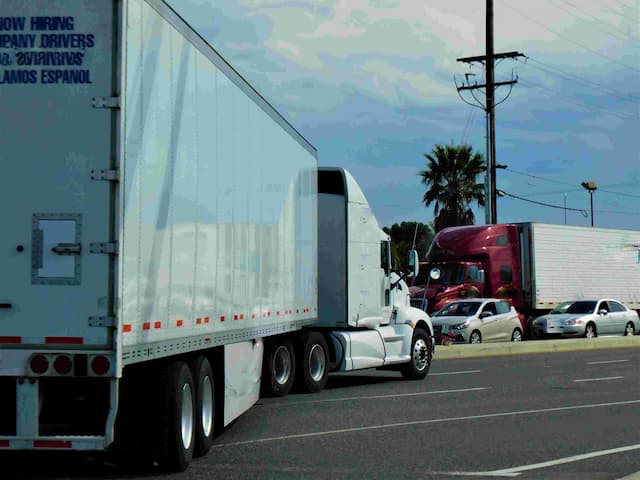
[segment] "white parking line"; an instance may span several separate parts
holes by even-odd
[[[549,467],[552,466],[579,461],[602,456],[625,452],[640,449],[640,444],[633,445],[605,450],[591,452],[558,459],[545,462],[492,471],[488,473],[499,474],[521,473],[525,471]]]
[[[493,387],[471,387],[471,388],[447,390],[430,391],[396,394],[378,395],[364,396],[348,397],[303,401],[295,401],[284,404],[277,404],[279,408],[283,406],[295,406],[303,404],[312,404],[323,403],[358,400],[381,399],[389,398],[418,396],[451,393],[459,393],[484,390],[490,389]]]
[[[514,477],[519,476],[522,472],[544,468],[563,464],[570,463],[602,456],[631,451],[640,449],[640,444],[636,444],[623,447],[586,453],[539,463],[526,465],[504,469],[482,472],[431,472],[429,473],[447,474],[453,476],[475,476],[498,477]]]
[[[363,432],[383,429],[449,422],[456,421],[471,420],[509,416],[514,416],[538,413],[542,413],[605,407],[617,405],[629,405],[640,404],[640,399],[624,401],[594,404],[588,404],[519,411],[504,412],[472,416],[441,418],[377,425],[322,431],[263,438],[234,442],[214,444],[212,448],[221,448],[234,446],[255,444],[278,441],[325,436],[348,433]]]
[[[611,377],[605,377],[586,379],[580,379],[574,380],[572,381],[576,383],[581,382],[585,382],[602,381],[618,379],[625,378],[622,376],[613,376]]]
[[[630,361],[627,359],[621,359],[619,360],[615,360],[599,361],[587,362],[587,365],[608,364],[611,363],[621,363]]]
[[[456,375],[465,374],[478,373],[482,371],[480,370],[466,370],[468,371],[464,371],[444,372],[433,373],[428,374],[431,376],[444,375]]]

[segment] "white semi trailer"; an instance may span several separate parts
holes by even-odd
[[[0,164],[0,206],[4,218],[0,250],[0,450],[115,450],[161,461],[169,469],[185,469],[193,455],[206,454],[216,432],[251,406],[260,395],[285,395],[296,382],[304,392],[323,389],[329,372],[377,367],[398,369],[408,378],[423,379],[431,364],[433,328],[426,313],[410,307],[407,286],[391,269],[389,237],[382,232],[355,180],[342,169],[317,169],[317,152],[289,123],[162,0],[3,0],[0,4]],[[417,274],[417,256],[413,255],[413,274]]]

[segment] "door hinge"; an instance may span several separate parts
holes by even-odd
[[[94,242],[90,243],[89,252],[95,254],[107,254],[118,255],[118,242]]]
[[[119,169],[106,169],[104,170],[91,170],[91,179],[98,181],[110,181],[119,182]]]
[[[120,108],[120,97],[93,97],[92,102],[92,108],[113,108],[117,109]]]
[[[113,316],[90,316],[88,323],[90,327],[116,327],[116,318]]]

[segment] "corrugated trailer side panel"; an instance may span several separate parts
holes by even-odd
[[[536,290],[536,307],[543,309],[562,301],[606,297],[617,299],[635,309],[640,308],[640,232],[634,231],[533,223],[532,250]]]
[[[317,315],[316,152],[290,125],[163,2],[154,0],[130,0],[126,3],[124,126],[122,192],[123,227],[121,242],[120,313],[124,363],[129,363],[292,330],[314,321]]]

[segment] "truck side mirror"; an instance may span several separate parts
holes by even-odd
[[[409,250],[407,256],[407,264],[409,272],[409,275],[415,278],[419,272],[419,259],[418,254],[416,250]]]

